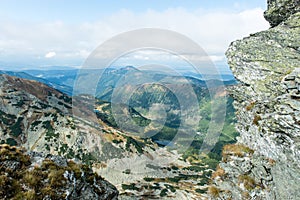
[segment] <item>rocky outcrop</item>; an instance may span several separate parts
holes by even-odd
[[[0,145],[0,169],[0,199],[70,199],[68,200],[76,199],[88,200],[92,199],[111,200],[116,200],[118,196],[118,192],[115,187],[92,171],[90,168],[85,165],[81,165],[69,160],[56,156],[33,152],[26,153],[21,149],[5,145]]]
[[[233,42],[226,53],[230,67],[240,84],[231,90],[235,100],[234,104],[237,111],[237,129],[240,133],[238,140],[238,145],[244,145],[253,150],[253,153],[240,156],[234,154],[235,148],[230,148],[220,165],[223,173],[216,172],[214,181],[217,187],[212,187],[211,194],[217,198],[248,199],[298,199],[300,194],[300,113],[300,22],[299,1],[289,0],[270,0],[268,4],[268,9],[265,13],[266,18],[273,27],[266,31],[254,34],[249,37]]]
[[[269,21],[270,25],[273,27],[278,25],[282,22],[286,20],[292,15],[295,13],[300,11],[300,1],[298,0],[268,0],[268,8],[265,12],[264,15],[266,20]]]

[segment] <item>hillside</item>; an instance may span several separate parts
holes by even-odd
[[[15,76],[24,79],[33,80],[43,83],[64,93],[70,95],[72,94],[72,85],[67,85],[63,83],[65,82],[57,81],[56,79],[46,78],[48,77],[42,78],[43,77],[39,74],[36,74],[32,75],[26,72],[22,72],[6,71],[1,71],[0,69],[0,74],[6,74],[10,76]],[[69,70],[68,69],[68,74],[73,71]],[[30,70],[29,72],[31,72]]]
[[[22,149],[5,145],[0,145],[0,164],[1,168],[0,177],[0,199],[24,199],[28,200],[43,199],[68,199],[72,200],[79,199],[85,200],[92,199],[99,199],[116,200],[118,196],[118,192],[115,187],[93,172],[88,166],[79,164],[73,161],[62,158],[58,156],[47,155],[35,152],[26,152]]]
[[[92,123],[86,119],[74,118],[71,109],[71,105],[72,99],[56,90],[38,82],[18,78],[5,75],[0,75],[0,106],[1,118],[0,133],[1,143],[6,143],[13,145],[21,146],[28,150],[32,151],[41,152],[45,154],[59,155],[63,157],[87,164],[92,167],[94,171],[116,186],[120,192],[120,198],[124,198],[129,196],[137,198],[144,197],[158,198],[161,197],[172,199],[179,196],[183,196],[188,199],[197,199],[201,197],[205,190],[207,181],[212,169],[217,161],[206,156],[200,159],[196,154],[191,158],[193,154],[189,154],[184,157],[179,152],[165,148],[160,148],[150,140],[135,136],[131,134],[107,125],[103,120],[99,119],[96,124]],[[87,96],[75,99],[79,101],[87,100]],[[82,108],[72,108],[78,111]]]

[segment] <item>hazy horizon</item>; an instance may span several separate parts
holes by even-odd
[[[183,2],[178,0],[174,1],[169,0],[162,2],[157,0],[149,2],[143,1],[132,1],[128,2],[118,1],[113,4],[105,1],[91,1],[87,3],[80,1],[67,1],[61,2],[57,0],[40,2],[35,0],[15,1],[2,0],[0,4],[0,70],[52,69],[63,69],[80,68],[93,50],[107,40],[118,34],[141,28],[161,28],[177,32],[186,36],[200,45],[208,55],[210,59],[220,71],[230,73],[224,53],[231,42],[248,35],[268,28],[269,24],[263,19],[263,12],[266,8],[266,2],[257,0],[247,2],[240,0],[221,1],[215,2],[187,1]],[[141,53],[137,56],[128,57],[118,62],[118,66],[137,65],[151,59],[163,63],[169,62],[170,65],[182,67],[181,63],[172,62],[169,58],[161,58],[157,55],[150,57]]]

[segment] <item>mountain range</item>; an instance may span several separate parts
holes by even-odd
[[[78,77],[76,76],[80,73],[80,69],[68,69],[66,70],[35,70],[13,71],[8,71],[0,70],[0,74],[7,74],[9,75],[36,81],[43,83],[60,91],[68,95],[73,95],[74,83]],[[155,78],[155,80],[163,78],[167,76],[172,78],[172,75],[168,74],[159,73],[154,71],[141,71],[136,68],[131,66],[119,68],[108,68],[104,70],[100,69],[95,71],[100,74],[103,73],[102,80],[99,82],[96,94],[98,98],[105,97],[107,88],[114,87],[117,82],[122,76],[130,71],[138,71],[144,75],[142,76],[150,76]],[[198,74],[186,72],[183,76],[189,79],[198,81],[198,84],[205,85],[205,81],[201,80],[202,76]],[[228,85],[237,84],[233,76],[225,74],[220,74],[224,85]],[[84,74],[80,74],[88,78],[92,74],[94,74],[95,70],[84,70]],[[218,81],[218,76],[211,75],[210,81]]]
[[[111,102],[97,98],[91,113],[83,105],[95,98],[87,94],[79,95],[75,98],[61,92],[57,87],[62,85],[56,84],[56,87],[48,87],[53,83],[48,80],[32,76],[25,73],[2,72],[0,76],[0,108],[1,116],[0,135],[1,143],[6,143],[13,146],[17,145],[25,148],[30,151],[42,152],[57,155],[89,165],[99,174],[116,186],[120,192],[120,196],[159,198],[163,197],[173,199],[179,195],[183,195],[190,199],[199,198],[204,195],[207,187],[208,178],[220,158],[220,152],[224,144],[234,142],[236,132],[232,131],[234,118],[228,118],[227,124],[214,151],[207,155],[199,155],[199,147],[203,142],[204,135],[198,135],[189,141],[191,145],[189,149],[184,151],[173,147],[170,142],[177,133],[179,115],[177,113],[178,105],[174,104],[175,97],[166,88],[159,86],[145,86],[140,88],[132,98],[129,107],[117,103],[118,110],[131,115],[137,124],[146,126],[154,120],[149,111],[149,107],[154,103],[163,103],[168,106],[167,113],[168,118],[161,131],[151,137],[145,132],[143,136],[134,134],[135,130],[129,130],[115,123]],[[201,99],[201,110],[206,121],[210,121],[210,104],[208,99],[209,93],[201,81],[190,78]],[[113,83],[129,68],[120,70],[112,71],[113,75],[107,77],[108,82]],[[208,122],[198,125],[204,133],[207,128]],[[80,118],[75,113],[86,113],[87,118]],[[229,116],[233,116],[234,109],[230,108]],[[185,84],[173,85],[183,89]],[[157,94],[149,98],[141,98],[152,94]],[[178,80],[177,76],[168,80]],[[186,143],[184,137],[179,142]],[[227,107],[232,107],[229,101]],[[150,129],[148,134],[152,134]]]

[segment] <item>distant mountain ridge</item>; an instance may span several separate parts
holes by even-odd
[[[154,81],[158,81],[164,78],[173,78],[171,79],[185,78],[191,82],[191,84],[199,84],[199,86],[205,87],[207,83],[212,83],[212,82],[216,85],[224,84],[225,85],[232,85],[236,84],[235,79],[230,75],[220,75],[220,77],[224,79],[222,81],[215,78],[219,76],[215,76],[211,75],[209,80],[202,80],[200,75],[192,73],[185,73],[184,76],[175,76],[158,72],[150,71],[142,71],[132,66],[128,66],[121,68],[108,68],[104,71],[100,69],[95,69],[97,72],[97,74],[102,74],[101,78],[97,85],[96,97],[100,98],[104,98],[104,100],[108,100],[108,99],[119,80],[126,74],[131,73],[139,73],[143,77],[153,77]],[[84,70],[81,73],[80,69],[73,69],[71,70],[36,70],[14,71],[1,71],[0,69],[0,74],[7,74],[13,76],[30,80],[35,80],[39,82],[43,83],[60,91],[68,95],[73,95],[74,84],[79,75],[87,80],[91,79],[90,77],[94,74],[94,70]]]
[[[68,95],[71,95],[73,90],[72,87],[62,84],[58,83],[54,81],[48,80],[41,77],[35,76],[30,74],[26,72],[22,72],[6,71],[1,71],[0,69],[0,74],[6,74],[8,75],[17,77],[25,79],[39,81],[37,82],[43,83],[60,91]]]

